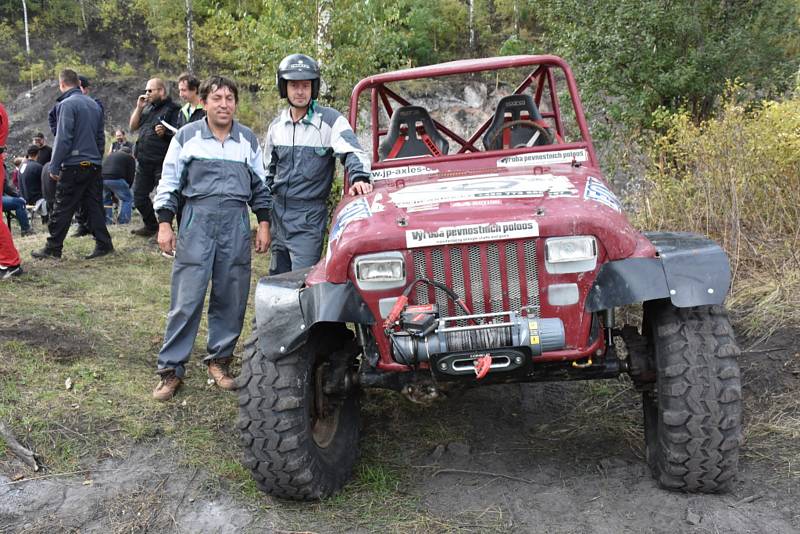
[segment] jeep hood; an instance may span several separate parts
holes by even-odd
[[[353,256],[375,252],[473,242],[570,235],[596,235],[608,261],[634,256],[654,256],[652,245],[633,229],[622,211],[620,202],[595,169],[564,164],[550,166],[545,173],[541,167],[502,169],[488,169],[484,172],[430,173],[426,175],[376,181],[374,190],[370,195],[344,198],[334,215],[325,256],[309,277],[343,283]]]

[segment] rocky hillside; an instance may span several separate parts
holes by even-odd
[[[56,80],[48,80],[36,86],[30,91],[23,92],[6,105],[10,120],[10,130],[7,144],[9,153],[13,155],[22,154],[36,132],[44,132],[49,145],[53,143],[53,136],[49,129],[47,118],[49,112],[60,93]],[[110,137],[116,128],[121,127],[128,131],[128,120],[137,96],[146,83],[145,78],[131,78],[111,81],[97,80],[90,80],[92,84],[92,96],[102,101],[105,111],[106,132]]]

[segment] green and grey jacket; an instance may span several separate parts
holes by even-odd
[[[179,130],[172,140],[163,163],[162,172],[153,204],[160,222],[171,222],[177,210],[179,195],[192,199],[200,199],[214,196],[247,202],[260,222],[269,220],[269,214],[272,204],[272,196],[266,184],[262,152],[255,134],[248,128],[234,120],[229,136],[222,143],[215,138],[208,126],[206,118],[189,124]]]
[[[370,181],[370,161],[346,119],[335,109],[321,106],[313,102],[306,116],[296,123],[292,119],[289,109],[285,109],[269,126],[264,151],[266,159],[267,182],[274,196],[286,199],[324,202],[328,198],[334,176],[336,158],[340,158],[349,173],[351,182]]]

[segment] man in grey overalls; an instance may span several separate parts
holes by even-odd
[[[346,119],[337,110],[319,105],[316,101],[320,85],[320,70],[316,62],[307,55],[292,54],[282,60],[277,71],[277,84],[280,96],[288,100],[290,107],[282,112],[269,126],[264,153],[267,160],[267,183],[273,195],[270,276],[315,265],[320,258],[327,222],[327,199],[330,193],[334,176],[336,157],[340,158],[349,174],[352,185],[348,191],[350,195],[366,194],[372,191],[370,180],[370,162]]]
[[[251,278],[251,232],[247,203],[257,216],[256,253],[267,252],[270,241],[268,220],[272,197],[265,182],[262,152],[254,132],[233,119],[238,99],[238,91],[234,81],[215,75],[202,83],[200,92],[208,117],[183,127],[170,142],[154,202],[159,221],[158,242],[163,253],[175,254],[171,288],[171,301],[164,342],[158,356],[158,373],[162,378],[152,394],[156,400],[169,400],[181,384],[198,330],[207,286],[211,282],[208,316],[207,358],[208,372],[220,388],[230,390],[236,388],[227,368],[242,329]],[[186,199],[177,240],[172,225],[180,195]]]

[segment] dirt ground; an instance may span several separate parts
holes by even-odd
[[[690,495],[663,491],[656,486],[643,459],[639,396],[624,382],[599,396],[597,383],[580,383],[561,390],[559,404],[543,409],[540,385],[507,386],[471,390],[448,398],[428,409],[437,413],[419,432],[440,432],[443,438],[434,448],[419,445],[410,406],[400,410],[364,409],[362,444],[379,440],[390,448],[392,461],[402,474],[403,492],[414,498],[418,511],[439,521],[421,526],[412,522],[399,530],[416,531],[597,533],[651,532],[800,533],[800,476],[784,441],[771,441],[747,431],[736,489],[728,495]],[[38,476],[14,460],[0,463],[0,533],[111,532],[286,532],[286,512],[294,515],[290,524],[309,532],[368,532],[376,529],[368,523],[321,522],[318,514],[305,523],[303,512],[317,506],[290,504],[265,497],[254,503],[203,470],[182,466],[179,451],[165,439],[133,445],[120,457],[96,460],[89,469],[71,474],[44,473]],[[778,333],[741,356],[746,425],[761,429],[771,398],[800,395],[800,356],[793,347],[799,331]],[[69,359],[77,340],[58,335],[63,347],[61,356]],[[362,402],[374,400],[369,393]],[[15,480],[21,472],[28,478]]]

